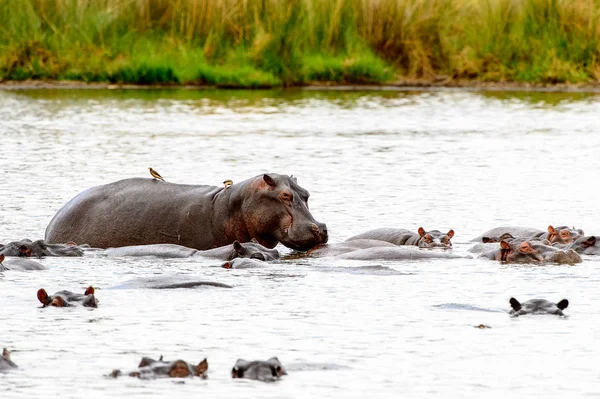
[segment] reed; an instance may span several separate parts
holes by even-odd
[[[0,79],[61,79],[153,84],[170,83],[191,83],[233,87],[263,87],[304,84],[316,81],[343,83],[379,83],[401,78],[462,79],[543,83],[574,82],[598,82],[600,78],[600,0],[0,0]]]

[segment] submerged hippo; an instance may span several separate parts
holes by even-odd
[[[347,241],[359,239],[369,239],[385,241],[397,245],[414,245],[423,248],[443,248],[447,249],[452,248],[451,238],[455,235],[452,229],[446,233],[442,233],[437,230],[426,231],[420,226],[417,233],[405,229],[387,228],[382,228],[371,230],[361,234],[350,237]]]
[[[41,264],[37,262],[27,259],[20,258],[6,259],[4,254],[0,254],[0,272],[7,270],[21,271],[42,270],[47,270],[47,268]]]
[[[521,303],[516,298],[510,298],[509,302],[512,308],[509,314],[516,317],[527,314],[550,314],[564,316],[563,310],[569,306],[569,302],[566,298],[557,303],[553,303],[544,299],[534,299]]]
[[[181,378],[197,376],[203,379],[207,378],[206,373],[208,369],[208,363],[206,358],[200,362],[197,366],[195,366],[183,360],[167,361],[163,361],[163,357],[161,356],[158,361],[148,357],[143,357],[139,365],[137,370],[126,373],[128,376],[135,377],[142,379],[150,379],[164,377]],[[122,375],[121,370],[113,370],[110,376],[116,378]]]
[[[169,276],[157,276],[133,279],[110,288],[115,289],[136,289],[140,288],[151,289],[167,289],[184,288],[207,287],[232,288],[232,286],[225,284],[216,282],[208,281],[204,279],[192,276],[182,275],[173,275]]]
[[[253,379],[263,381],[273,381],[277,380],[282,376],[287,374],[287,373],[283,366],[276,356],[265,361],[253,361],[249,362],[242,359],[238,359],[231,372],[233,378],[242,378]]]
[[[574,241],[569,244],[564,245],[564,249],[571,249],[575,251],[580,254],[591,255],[600,255],[600,236],[581,236]]]
[[[509,241],[503,240],[494,248],[480,255],[480,257],[509,263],[547,263],[570,264],[583,262],[581,258],[574,250],[564,250],[536,241],[530,240],[514,239]]]
[[[235,258],[237,259],[230,260],[222,264],[222,267],[228,269],[241,269],[260,268],[264,267],[269,264],[265,262],[265,261],[253,258]]]
[[[327,242],[328,236],[325,224],[317,222],[308,210],[309,192],[297,184],[296,178],[277,174],[263,174],[225,188],[205,185],[181,185],[153,179],[136,178],[123,180],[89,189],[79,194],[59,210],[46,228],[46,240],[51,243],[72,241],[85,242],[94,247],[102,248],[149,244],[176,244],[201,250],[209,249],[231,244],[235,241],[246,242],[254,238],[263,246],[273,248],[280,242],[287,247],[298,250],[307,250],[316,245]]]
[[[396,245],[385,241],[370,239],[353,239],[355,240],[332,244],[323,244],[312,248],[306,253],[309,255],[314,257],[333,256],[339,255],[357,250],[378,247],[396,247]]]
[[[0,254],[7,256],[34,257],[40,258],[45,256],[60,257],[74,257],[83,256],[83,249],[74,243],[60,244],[49,244],[42,240],[32,241],[28,239],[22,239],[24,240],[14,241],[4,245],[0,245]]]
[[[17,368],[17,365],[13,362],[11,360],[9,351],[5,348],[4,348],[1,356],[0,357],[0,372],[2,371],[6,371],[15,368]]]
[[[98,302],[94,294],[94,288],[90,286],[86,290],[84,294],[79,294],[68,291],[60,291],[51,296],[50,297],[43,288],[38,291],[37,295],[38,299],[43,305],[43,307],[51,306],[58,307],[67,307],[79,305],[90,307],[97,308]]]
[[[387,247],[373,247],[344,253],[333,257],[333,259],[362,260],[408,260],[431,259],[447,259],[466,258],[466,256],[457,255],[447,251],[428,251],[420,248],[399,246]]]
[[[200,257],[216,258],[222,260],[230,260],[236,258],[252,258],[267,261],[275,260],[279,258],[279,252],[275,249],[270,249],[263,246],[253,239],[249,242],[241,243],[236,240],[232,243],[222,247],[206,250],[199,250],[175,244],[155,244],[109,248],[100,253],[106,255],[115,257],[130,256],[154,256],[164,258],[177,258]]]
[[[554,227],[550,224],[546,231],[531,228],[519,227],[497,227],[486,232],[472,241],[487,243],[490,242],[499,242],[503,239],[509,238],[519,238],[531,240],[542,240],[547,239],[551,244],[558,243],[569,243],[580,236],[584,234],[583,230],[572,228],[565,226]]]

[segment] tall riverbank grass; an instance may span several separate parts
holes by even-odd
[[[174,83],[208,84],[227,87],[262,87],[304,84],[311,82],[356,83],[379,83],[402,79],[468,79],[493,82],[570,83],[600,81],[600,0],[0,0],[0,78],[5,80],[50,79],[149,84]]]

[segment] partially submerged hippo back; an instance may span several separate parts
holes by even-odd
[[[19,271],[47,270],[47,268],[41,264],[35,261],[29,259],[17,258],[5,259],[3,253],[0,257],[0,271],[8,270]]]
[[[253,361],[249,362],[242,359],[238,359],[231,372],[233,378],[242,378],[253,379],[263,381],[274,381],[287,374],[287,373],[283,366],[276,356],[265,361]]]
[[[396,247],[396,245],[385,241],[370,239],[352,239],[354,240],[331,244],[324,244],[314,247],[307,252],[308,255],[316,257],[330,256],[334,256],[362,249],[378,247]]]
[[[600,255],[600,237],[596,236],[581,236],[574,241],[566,246],[567,249],[571,249],[575,251],[580,254],[591,255]]]
[[[466,257],[455,254],[450,251],[430,251],[412,247],[395,246],[393,247],[378,247],[362,249],[337,255],[332,259],[363,260],[410,260],[433,259],[447,259],[464,258]]]
[[[549,314],[563,316],[563,310],[568,307],[569,303],[567,299],[564,299],[557,303],[553,303],[544,299],[534,299],[521,303],[516,298],[510,298],[509,302],[512,308],[512,309],[509,313],[514,317],[527,314]]]
[[[583,262],[581,258],[574,250],[565,250],[553,247],[540,242],[531,240],[514,239],[509,241],[504,240],[495,248],[481,255],[484,258],[510,263],[547,263],[570,264]]]
[[[208,363],[206,358],[197,365],[193,365],[183,360],[167,361],[163,361],[163,357],[161,356],[158,361],[148,357],[143,357],[139,365],[137,370],[129,372],[126,374],[132,377],[136,377],[142,379],[150,379],[164,377],[177,378],[181,378],[197,376],[203,379],[207,378],[206,373],[208,369]],[[115,378],[122,375],[121,370],[113,370],[113,372],[109,375]]]
[[[11,360],[9,351],[5,348],[4,348],[1,356],[0,357],[0,372],[2,371],[6,371],[15,368],[17,368],[17,365],[13,362]]]
[[[414,245],[423,248],[443,248],[447,249],[452,247],[451,238],[455,235],[452,229],[446,233],[442,233],[437,230],[425,231],[423,227],[419,227],[418,232],[415,233],[405,229],[385,228],[374,229],[361,234],[350,237],[347,241],[359,239],[369,239],[385,241],[397,245]]]
[[[75,306],[79,304],[83,306],[97,308],[98,302],[94,294],[94,288],[90,286],[86,290],[84,294],[79,294],[68,291],[60,291],[51,296],[50,297],[43,288],[38,291],[37,295],[38,299],[43,305],[43,307],[51,306],[56,307],[64,307]]]
[[[307,250],[316,245],[327,242],[328,236],[326,226],[316,221],[308,210],[307,202],[309,194],[293,177],[275,174],[264,174],[227,187],[175,184],[153,179],[133,178],[95,187],[82,192],[59,210],[46,228],[46,240],[51,243],[73,241],[87,243],[93,247],[102,248],[149,244],[171,243],[202,250],[223,246],[237,241],[246,242],[253,238],[266,247],[273,248],[280,242],[287,247],[298,250]]]
[[[222,264],[222,267],[228,269],[243,269],[260,268],[264,267],[269,264],[264,261],[258,259],[250,258],[237,258],[226,262]]]

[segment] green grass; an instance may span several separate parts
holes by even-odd
[[[255,88],[296,85],[320,82],[344,84],[383,83],[403,78],[433,79],[440,76],[489,82],[561,83],[598,82],[600,77],[600,0],[184,0],[17,0],[0,0],[0,80],[49,79],[142,84],[205,84],[218,86]]]

